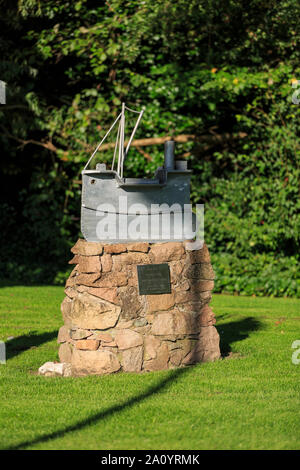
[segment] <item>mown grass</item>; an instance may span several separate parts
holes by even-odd
[[[47,361],[58,360],[56,337],[62,322],[59,306],[64,295],[61,287],[15,287],[0,287],[0,339],[6,341],[8,337],[15,337],[7,342],[7,365],[0,365],[0,448],[39,449],[289,449],[300,449],[300,365],[291,364],[292,342],[300,337],[300,300],[226,296],[214,295],[213,306],[217,316],[217,325],[222,341],[222,349],[226,357],[216,362],[178,370],[143,374],[120,374],[102,377],[68,378],[47,378],[34,375],[39,366]]]

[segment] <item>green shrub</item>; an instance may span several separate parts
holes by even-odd
[[[217,254],[212,254],[212,261],[216,276],[214,291],[221,293],[234,293],[242,295],[271,296],[283,297],[282,296],[300,297],[299,263],[295,257],[277,258],[272,255],[260,254],[254,255],[248,258],[240,258],[229,253],[219,253]]]
[[[299,26],[300,4],[295,0],[256,2],[230,1],[179,0],[175,2],[124,0],[112,0],[109,4],[90,0],[67,2],[24,0],[17,5],[7,0],[0,0],[4,10],[0,22],[0,42],[3,55],[0,65],[0,78],[8,83],[7,92],[8,105],[0,108],[1,173],[0,204],[3,215],[0,222],[3,249],[0,263],[1,277],[39,282],[63,282],[70,248],[80,233],[80,172],[113,117],[117,115],[122,101],[137,109],[146,104],[144,116],[136,138],[182,135],[195,135],[192,140],[177,145],[177,156],[188,159],[194,171],[192,182],[192,201],[205,203],[205,235],[214,259],[217,273],[216,290],[273,295],[298,295],[297,271],[300,249],[299,187],[300,173],[299,127],[300,107],[292,103],[293,88],[300,76]],[[131,149],[126,165],[125,174],[135,176],[151,175],[163,159],[162,145]],[[96,157],[109,164],[113,152],[105,151]],[[252,266],[250,276],[245,266]]]

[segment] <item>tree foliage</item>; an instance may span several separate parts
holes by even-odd
[[[6,249],[1,262],[3,276],[40,281],[62,281],[69,248],[79,234],[80,173],[91,152],[119,110],[122,100],[137,110],[145,104],[145,114],[136,138],[147,138],[184,135],[194,137],[177,144],[177,153],[187,159],[194,172],[192,188],[192,201],[205,203],[206,240],[213,254],[217,275],[216,286],[218,290],[281,295],[300,295],[300,287],[296,268],[299,258],[299,107],[291,101],[299,75],[299,3],[295,0],[278,1],[204,0],[143,0],[78,1],[30,0],[15,1],[1,0],[0,43],[2,54],[0,78],[7,83],[7,104],[0,108],[2,186],[1,191],[1,230]],[[134,175],[151,174],[162,159],[162,146],[133,147],[126,163],[126,174]],[[98,160],[110,162],[113,154],[109,149],[98,154]],[[47,262],[47,272],[41,267]]]

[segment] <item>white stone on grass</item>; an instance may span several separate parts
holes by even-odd
[[[48,361],[39,368],[38,373],[39,375],[50,376],[52,377],[57,376],[65,376],[63,377],[71,376],[71,369],[70,364],[66,363],[56,363]]]

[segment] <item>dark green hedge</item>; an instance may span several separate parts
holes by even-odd
[[[2,247],[0,266],[2,278],[22,282],[63,282],[70,247],[79,235],[80,191],[80,172],[90,154],[124,101],[133,108],[147,107],[137,138],[185,135],[196,137],[177,145],[177,154],[187,159],[194,172],[192,184],[192,201],[205,203],[205,237],[211,251],[217,276],[216,290],[243,294],[299,296],[299,190],[299,106],[291,101],[297,102],[299,71],[299,1],[230,1],[168,0],[145,1],[129,0],[57,2],[53,0],[15,2],[0,0],[0,44],[1,48],[0,79],[7,81],[7,105],[0,107],[1,150],[0,226]],[[162,145],[133,148],[126,164],[126,174],[149,175],[162,160]],[[112,156],[110,151],[99,153],[99,160],[109,162]]]

